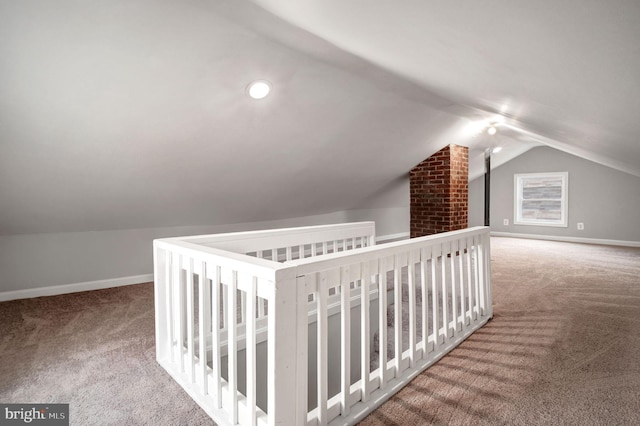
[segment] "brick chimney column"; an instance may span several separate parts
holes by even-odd
[[[445,147],[413,168],[410,172],[410,238],[467,228],[468,224],[468,148],[452,144]]]

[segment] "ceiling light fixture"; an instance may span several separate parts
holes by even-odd
[[[502,149],[502,147],[498,146],[499,147],[495,147],[492,149],[492,153],[497,153],[501,151]]]
[[[248,87],[248,93],[250,97],[257,100],[265,98],[269,93],[271,89],[270,83],[264,80],[259,80],[251,83]]]
[[[488,127],[487,132],[490,135],[494,135],[498,132],[497,131],[496,127],[493,124]]]

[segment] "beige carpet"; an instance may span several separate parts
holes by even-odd
[[[457,424],[554,425],[640,425],[640,249],[621,248],[493,237],[492,246],[495,319],[401,391],[362,422],[366,425]],[[71,425],[195,425],[212,423],[206,415],[154,361],[153,288],[151,283],[133,286],[61,296],[0,303],[0,402],[70,402]]]
[[[155,361],[155,346],[153,285],[151,283],[96,291],[0,303],[0,403],[41,403],[53,402],[70,404],[70,424],[75,425],[183,425],[212,424],[210,419]]]

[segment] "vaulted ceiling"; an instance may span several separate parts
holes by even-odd
[[[392,207],[394,200],[383,193],[398,186],[412,166],[450,142],[471,147],[473,176],[481,174],[483,150],[499,145],[505,148],[493,158],[497,165],[539,144],[549,145],[640,177],[640,47],[640,2],[556,1],[517,2],[501,0],[445,2],[427,1],[242,1],[188,0],[184,1],[118,0],[103,2],[0,0],[0,235],[244,222],[310,215],[361,207]],[[246,86],[255,79],[267,79],[274,87],[270,96],[257,102],[246,95]],[[495,121],[498,113],[503,118],[495,137],[473,132],[475,123]]]

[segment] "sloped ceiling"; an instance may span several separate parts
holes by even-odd
[[[640,107],[638,2],[565,2],[459,2],[321,1],[299,2],[158,1],[140,0],[103,2],[0,0],[0,235],[245,222],[309,215],[367,206],[387,207],[387,201],[370,201],[402,179],[412,166],[450,142],[471,146],[473,175],[482,172],[477,163],[486,147],[506,146],[493,163],[500,163],[542,142],[640,176],[640,123],[635,118]],[[496,112],[505,117],[496,139],[468,131],[474,122],[491,119]],[[247,85],[256,78],[270,80],[274,91],[265,100],[253,101],[245,93]]]

